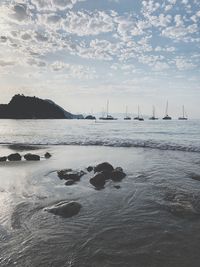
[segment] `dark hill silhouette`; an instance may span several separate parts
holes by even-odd
[[[14,96],[8,104],[4,104],[0,105],[0,118],[3,119],[72,119],[76,117],[76,116],[66,111],[52,101],[48,100],[44,100],[36,97],[29,97],[22,95],[19,94]]]

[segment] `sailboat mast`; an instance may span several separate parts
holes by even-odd
[[[155,106],[153,106],[153,119],[155,116]]]
[[[138,119],[139,117],[140,113],[140,109],[138,104]]]
[[[128,107],[126,105],[126,118],[128,115]]]
[[[107,100],[107,116],[108,118],[109,106],[109,100]]]
[[[166,116],[168,116],[168,102],[167,100],[166,109]]]
[[[184,104],[182,107],[183,115],[183,119],[185,116],[184,106]]]

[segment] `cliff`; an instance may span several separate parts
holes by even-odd
[[[0,118],[3,119],[72,119],[76,116],[66,111],[52,101],[48,100],[44,100],[36,97],[29,97],[22,95],[19,94],[14,96],[8,104],[4,104],[0,105]]]

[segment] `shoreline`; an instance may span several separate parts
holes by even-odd
[[[199,253],[195,249],[199,242],[197,233],[200,229],[199,223],[200,213],[200,199],[199,195],[200,181],[192,179],[192,173],[200,174],[199,157],[194,153],[185,153],[177,151],[170,151],[152,150],[140,148],[121,148],[85,146],[50,146],[36,150],[25,151],[20,153],[35,153],[43,155],[47,151],[53,155],[50,159],[36,162],[8,162],[0,166],[0,249],[1,257],[0,262],[2,266],[8,267],[14,264],[18,267],[29,265],[24,263],[28,257],[34,266],[48,265],[64,266],[71,258],[77,267],[90,266],[99,266],[99,256],[103,255],[102,266],[107,266],[111,256],[113,264],[120,267],[122,262],[128,267],[132,267],[132,263],[137,260],[141,266],[149,267],[149,260],[156,266],[183,266],[189,256],[195,263],[200,261]],[[113,166],[121,166],[128,175],[120,182],[107,181],[104,189],[98,191],[89,182],[92,174],[81,177],[80,181],[70,186],[66,186],[64,181],[59,179],[56,171],[68,168],[76,170],[83,170],[90,165],[94,166],[108,160]],[[63,218],[47,212],[48,208],[62,201],[67,202],[74,201],[80,203],[81,207],[80,212],[71,218]],[[184,245],[186,240],[191,249],[186,254]],[[177,257],[175,246],[179,251],[181,257]],[[4,151],[12,152],[7,146]],[[114,188],[117,184],[120,188]],[[159,258],[157,253],[159,247]]]

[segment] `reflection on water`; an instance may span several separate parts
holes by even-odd
[[[191,178],[191,173],[200,174],[200,166],[197,162],[198,154],[170,151],[148,150],[136,148],[70,147],[58,147],[47,149],[54,155],[50,160],[34,163],[21,163],[5,164],[0,166],[0,266],[53,266],[96,267],[101,266],[154,267],[198,267],[200,262],[199,245],[200,221],[200,198],[199,194],[200,182]],[[83,177],[79,183],[67,188],[62,181],[57,178],[55,170],[63,168],[83,168],[106,160],[117,166],[122,166],[128,175],[120,184],[121,188],[116,190],[114,182],[109,181],[104,190],[96,191],[89,183],[89,176]],[[61,200],[74,200],[80,202],[82,206],[80,213],[72,218],[64,219],[45,212],[44,208]],[[43,154],[46,150],[42,149],[35,152]]]

